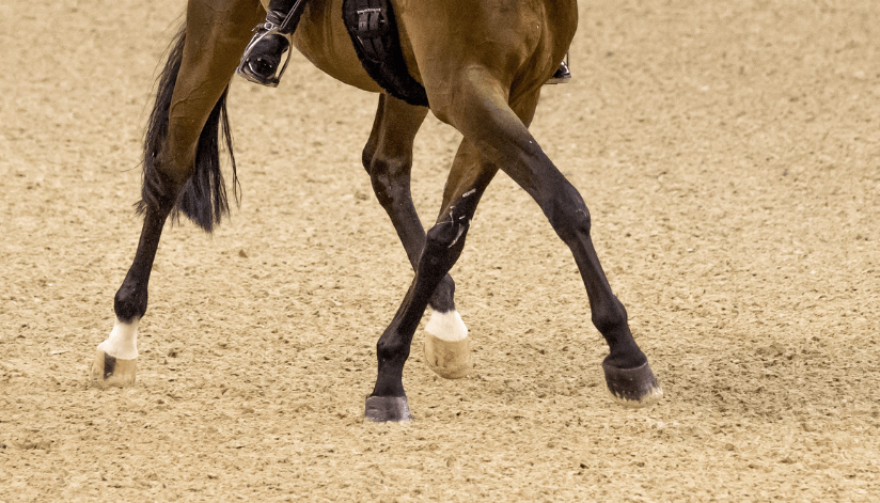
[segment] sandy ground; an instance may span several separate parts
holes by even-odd
[[[141,224],[131,209],[139,193],[139,145],[159,62],[185,8],[182,0],[100,2],[96,0],[4,0],[0,5],[0,400],[0,501],[234,501],[874,501],[880,493],[880,315],[880,31],[880,3],[873,0],[583,1],[579,32],[571,51],[572,84],[546,88],[532,132],[591,206],[598,252],[667,397],[655,408],[632,411],[616,407],[605,390],[600,363],[607,349],[589,320],[588,304],[571,256],[526,194],[501,174],[489,189],[473,224],[466,250],[454,271],[458,306],[472,333],[476,371],[466,380],[438,379],[421,360],[421,329],[404,380],[416,421],[405,425],[362,424],[363,400],[375,380],[375,341],[397,307],[413,274],[359,162],[378,98],[341,85],[296,56],[282,86],[274,91],[235,81],[230,104],[244,194],[240,209],[211,237],[186,222],[165,231],[140,336],[140,370],[135,387],[102,391],[85,385],[88,364],[113,323],[112,298],[132,259]],[[459,134],[430,116],[417,143],[414,195],[426,223],[433,219]]]

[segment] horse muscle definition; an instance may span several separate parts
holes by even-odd
[[[413,78],[424,86],[432,114],[462,133],[463,139],[451,167],[436,224],[425,232],[411,200],[409,187],[414,137],[430,109],[409,104],[385,94],[362,67],[343,24],[341,0],[309,0],[294,36],[294,45],[321,70],[346,83],[380,95],[374,124],[362,157],[377,198],[390,217],[416,274],[397,312],[377,342],[378,376],[366,403],[366,418],[377,422],[411,419],[401,379],[414,333],[428,304],[433,308],[425,348],[428,364],[446,378],[463,377],[470,368],[468,331],[454,307],[454,283],[448,273],[464,247],[469,225],[482,195],[498,170],[503,170],[536,201],[560,238],[571,248],[588,295],[593,321],[611,350],[602,364],[610,392],[624,404],[640,406],[656,402],[662,393],[629,328],[625,308],[612,292],[590,239],[590,214],[578,191],[561,174],[528,131],[543,83],[553,74],[567,50],[577,27],[577,0],[393,0],[405,61]],[[146,310],[149,277],[164,224],[179,211],[210,232],[229,209],[219,165],[219,132],[229,138],[225,102],[228,86],[251,35],[251,28],[266,16],[260,0],[189,0],[185,23],[172,48],[162,75],[145,142],[142,210],[144,224],[134,261],[115,297],[116,324],[107,340],[99,345],[91,376],[100,385],[128,385],[136,379],[137,327]]]

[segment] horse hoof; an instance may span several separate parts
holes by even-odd
[[[647,362],[642,365],[631,369],[621,369],[607,363],[602,363],[608,388],[617,403],[627,407],[637,408],[646,407],[658,403],[663,396],[663,392],[652,372]]]
[[[366,400],[365,415],[365,419],[374,422],[394,422],[411,421],[412,417],[409,410],[407,400],[405,396],[368,396]]]
[[[114,387],[125,387],[135,384],[137,365],[137,359],[129,360],[118,359],[107,354],[102,350],[99,349],[90,370],[90,378],[91,382],[101,388]]]
[[[471,357],[469,339],[451,342],[441,339],[430,334],[425,334],[424,355],[429,367],[437,374],[447,379],[457,379],[465,377],[470,373],[473,367]]]
[[[426,328],[426,333],[424,345],[424,356],[429,367],[437,374],[448,379],[457,379],[465,377],[471,372],[473,367],[469,339],[467,335],[467,329],[457,311],[447,313],[434,312]]]

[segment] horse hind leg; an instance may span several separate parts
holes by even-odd
[[[590,214],[579,193],[556,168],[528,131],[527,127],[509,106],[503,85],[492,77],[486,69],[474,66],[458,78],[457,100],[444,112],[450,122],[492,159],[519,185],[525,189],[539,205],[556,232],[573,253],[588,295],[593,323],[609,345],[610,352],[603,363],[608,389],[618,401],[628,406],[652,405],[660,399],[662,392],[648,364],[647,358],[637,345],[629,328],[625,308],[613,293],[600,264],[590,236]],[[533,110],[537,105],[539,91],[535,90],[516,99]]]
[[[401,100],[382,94],[380,98],[375,122],[369,139],[363,153],[363,164],[370,176],[375,195],[388,214],[403,245],[414,270],[418,269],[418,262],[425,244],[425,233],[411,198],[410,179],[413,156],[413,141],[428,112],[426,108],[411,106]],[[454,283],[450,275],[446,273],[436,288],[429,301],[432,311],[426,330],[424,351],[427,365],[442,377],[452,379],[464,377],[470,372],[472,366],[467,328],[454,305]]]
[[[147,285],[152,265],[157,249],[162,228],[170,208],[163,213],[148,209],[144,217],[143,229],[134,261],[114,298],[115,324],[108,338],[98,345],[95,358],[90,369],[90,380],[100,387],[115,386],[122,387],[134,384],[136,378],[138,353],[137,346],[138,325],[147,308]]]
[[[135,383],[137,363],[137,326],[147,309],[149,279],[164,224],[173,210],[180,209],[209,233],[227,209],[223,182],[219,169],[218,130],[222,128],[228,137],[228,125],[225,118],[225,93],[241,53],[250,38],[250,29],[265,14],[258,1],[224,0],[190,0],[187,12],[187,23],[174,43],[162,75],[144,146],[144,178],[140,210],[144,215],[143,228],[133,263],[114,298],[115,324],[108,338],[99,345],[90,372],[91,379],[100,386],[125,386]]]

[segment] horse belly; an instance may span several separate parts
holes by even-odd
[[[358,58],[342,19],[342,0],[312,0],[308,2],[294,37],[294,45],[304,56],[318,68],[332,77],[345,83],[369,92],[383,92],[380,86],[369,77]]]

